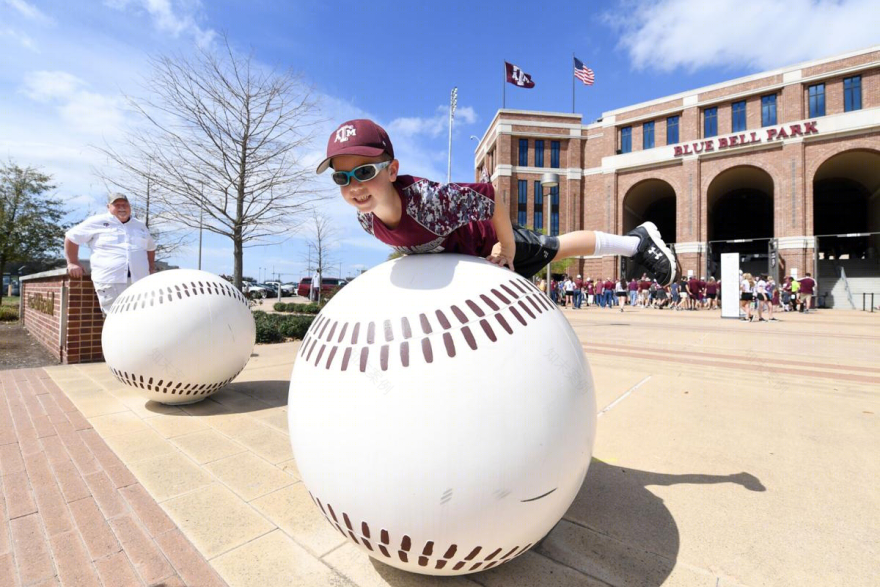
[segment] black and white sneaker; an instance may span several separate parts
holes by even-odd
[[[639,264],[646,268],[651,278],[656,279],[662,287],[668,286],[679,278],[680,270],[676,256],[668,247],[661,237],[654,223],[650,222],[645,222],[625,235],[634,236],[640,239],[637,253],[632,258],[634,262]]]

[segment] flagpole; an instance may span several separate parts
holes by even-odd
[[[506,105],[506,64],[507,63],[503,62],[502,71],[503,69],[502,78],[502,91],[503,95],[502,104],[502,109],[505,109]]]
[[[572,57],[573,61],[572,64],[572,113],[575,114],[575,91],[574,73],[574,69],[575,61],[574,63],[575,56],[572,52]]]

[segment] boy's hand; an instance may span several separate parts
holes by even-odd
[[[515,246],[504,247],[501,242],[497,242],[493,247],[491,254],[487,258],[487,260],[502,267],[508,267],[512,272],[514,269],[513,261],[515,254]]]

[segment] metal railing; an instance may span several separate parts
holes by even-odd
[[[868,311],[866,308],[866,304],[867,300],[870,300],[870,311],[872,314],[875,310],[875,293],[862,292],[862,311]],[[880,291],[876,294],[878,297],[880,300]]]

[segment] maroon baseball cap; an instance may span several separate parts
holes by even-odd
[[[394,151],[389,137],[384,129],[369,119],[355,119],[343,123],[330,135],[327,146],[326,157],[317,168],[316,173],[321,174],[328,168],[333,157],[343,155],[359,155],[373,157],[386,153],[394,159]]]

